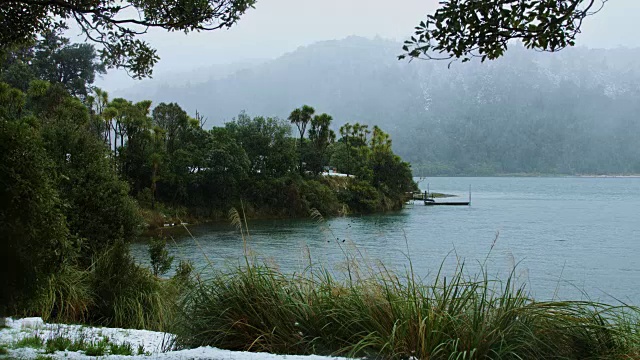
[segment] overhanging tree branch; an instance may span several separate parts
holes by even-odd
[[[600,11],[608,0],[445,0],[434,14],[430,15],[415,28],[415,33],[403,46],[404,53],[398,58],[450,60],[454,61],[460,59],[464,62],[479,57],[483,61],[487,59],[495,59],[503,55],[507,49],[509,41],[516,40],[521,41],[525,47],[543,51],[556,51],[575,45],[575,40],[580,31],[584,18]]]
[[[66,27],[65,21],[70,20],[76,22],[88,40],[102,45],[101,54],[104,62],[110,67],[124,68],[134,77],[139,78],[151,76],[153,67],[158,59],[156,52],[149,44],[137,38],[152,28],[160,28],[169,31],[182,31],[186,33],[193,31],[209,31],[232,27],[248,9],[254,7],[256,0],[132,0],[128,1],[112,0],[1,0],[0,5],[0,23],[4,24],[0,32],[0,45],[4,47],[22,43],[33,39],[44,32]],[[137,11],[138,17],[131,17],[130,11]]]

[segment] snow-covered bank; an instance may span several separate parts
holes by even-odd
[[[144,349],[145,354],[128,356],[120,355],[105,355],[98,358],[103,359],[143,359],[147,360],[152,359],[181,360],[186,359],[263,360],[321,360],[340,359],[320,356],[287,356],[262,353],[236,352],[209,347],[202,347],[194,349],[167,351],[174,336],[166,333],[143,330],[89,327],[80,325],[46,324],[39,318],[27,318],[18,320],[6,319],[6,328],[0,330],[0,345],[7,346],[9,358],[26,359],[34,359],[39,355],[44,354],[44,348],[38,349],[23,347],[14,347],[22,339],[37,336],[46,344],[46,340],[62,337],[75,341],[83,339],[87,342],[95,342],[108,338],[109,342],[115,344],[129,343],[136,355],[139,349]],[[98,357],[85,355],[82,351],[72,352],[67,350],[45,355],[55,359],[95,359]],[[8,355],[0,355],[1,360]]]

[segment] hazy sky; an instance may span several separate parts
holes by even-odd
[[[372,0],[258,0],[256,7],[245,14],[237,25],[228,30],[185,34],[153,30],[144,37],[156,48],[161,59],[154,69],[154,78],[162,77],[172,73],[187,72],[191,69],[252,59],[270,59],[317,41],[343,38],[352,35],[371,37],[379,36],[385,38],[402,40],[411,34],[414,26],[437,7],[438,0],[396,0],[392,1]],[[578,44],[587,46],[608,48],[621,46],[634,47],[640,46],[640,38],[635,22],[640,10],[640,0],[609,0],[602,12],[586,20]],[[129,86],[136,83],[122,71],[113,70],[97,83],[108,90]]]

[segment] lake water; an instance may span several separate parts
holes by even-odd
[[[431,191],[460,195],[459,201],[466,200],[469,186],[472,190],[472,207],[427,207],[418,202],[414,206],[391,214],[327,219],[320,224],[312,219],[296,220],[249,221],[250,236],[248,240],[251,250],[261,258],[278,265],[285,271],[300,271],[308,262],[306,252],[307,248],[314,262],[322,263],[332,269],[344,263],[344,253],[355,254],[372,262],[379,259],[388,267],[401,271],[407,269],[409,257],[417,274],[426,277],[433,276],[443,264],[444,274],[450,274],[463,259],[467,271],[472,274],[484,264],[490,276],[504,277],[513,270],[518,282],[525,284],[535,297],[541,299],[562,298],[585,299],[587,294],[591,299],[609,302],[622,301],[640,305],[640,178],[441,178],[423,180],[419,186],[425,190],[428,181]],[[178,258],[190,259],[200,265],[207,264],[203,252],[215,266],[224,266],[238,262],[243,252],[243,243],[238,231],[227,223],[191,227],[196,240],[182,236],[170,245],[170,252]],[[138,259],[146,259],[146,246],[134,243],[132,251]]]

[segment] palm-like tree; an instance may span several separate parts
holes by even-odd
[[[322,172],[322,167],[324,164],[326,150],[329,145],[335,141],[335,133],[330,128],[332,117],[324,112],[323,114],[317,115],[311,120],[311,126],[309,130],[309,139],[312,145],[313,150],[312,157],[313,160],[311,170],[316,174]]]
[[[315,108],[305,105],[300,108],[293,110],[288,118],[291,123],[296,125],[299,131],[300,136],[299,151],[299,168],[300,174],[303,174],[303,145],[304,137],[306,130],[307,126],[312,119],[315,112]]]

